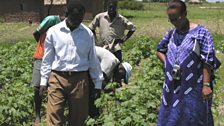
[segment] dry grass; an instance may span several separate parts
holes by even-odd
[[[0,23],[0,43],[14,43],[22,40],[26,40],[33,39],[32,33],[34,32],[38,25],[39,24],[32,24],[31,26],[26,22],[21,22],[17,23]]]

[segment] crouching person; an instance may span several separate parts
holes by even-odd
[[[119,59],[115,57],[115,55],[108,50],[104,48],[96,46],[96,51],[97,57],[99,60],[100,64],[103,74],[104,77],[103,88],[105,87],[107,83],[112,82],[117,82],[121,87],[122,80],[124,80],[124,84],[128,84],[128,81],[131,74],[132,67],[129,63],[125,62],[124,63],[120,63]],[[89,113],[90,117],[98,117],[99,115],[99,110],[94,104],[95,100],[100,97],[100,92],[95,92],[93,87],[94,85],[90,83],[90,93],[89,102],[90,100],[89,107]]]

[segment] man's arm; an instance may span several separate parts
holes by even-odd
[[[133,34],[136,30],[136,26],[134,24],[124,17],[123,18],[123,19],[125,26],[124,26],[126,30],[129,30],[127,34],[127,35],[124,36],[120,39],[115,40],[115,44],[118,43],[123,43],[129,39]]]
[[[95,31],[98,26],[99,28],[99,18],[100,18],[99,14],[97,15],[96,15],[89,25],[88,28],[89,26],[90,30],[94,33],[95,36],[96,34],[96,32]]]
[[[53,15],[49,15],[51,16],[47,16],[40,24],[37,30],[40,34],[43,34],[45,32],[51,27],[61,22],[60,18],[58,17],[60,16]]]
[[[125,36],[122,38],[123,42],[124,42],[130,38],[132,36],[135,31],[129,31],[126,36]]]
[[[45,18],[44,19],[40,24],[36,30],[33,34],[34,37],[37,42],[39,41],[41,35],[47,31],[49,27],[50,28],[52,26],[53,26],[59,23],[60,22],[60,18],[57,16],[48,16]]]
[[[97,15],[96,15],[89,25],[90,26],[88,26],[93,33],[95,38],[97,38],[96,33],[95,31],[97,27],[99,27],[100,14],[99,14]]]
[[[104,78],[103,79],[103,74],[101,68],[100,63],[98,59],[96,54],[95,43],[94,37],[92,35],[92,40],[91,44],[92,44],[90,49],[89,56],[89,64],[90,66],[89,71],[91,78],[93,81],[95,85],[95,89],[102,89],[102,82]]]
[[[41,69],[41,81],[40,85],[42,86],[46,86],[47,84],[48,79],[51,71],[53,61],[54,61],[55,52],[52,39],[51,34],[50,32],[48,35],[47,33],[47,36],[45,40],[44,49],[44,55],[42,60]]]
[[[38,42],[40,38],[40,34],[37,30],[33,33],[34,39],[35,37],[36,42]]]
[[[115,39],[115,40],[114,44],[121,43],[123,43],[131,37],[135,31],[129,31],[126,36],[125,36],[120,39]]]

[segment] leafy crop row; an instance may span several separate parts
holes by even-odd
[[[163,74],[162,67],[155,55],[155,47],[152,41],[147,37],[138,37],[138,38],[128,42],[124,47],[123,53],[125,53],[125,60],[129,62],[134,66],[134,70],[129,85],[124,88],[116,89],[115,93],[103,93],[101,97],[96,101],[96,105],[102,108],[102,113],[98,119],[89,119],[87,123],[89,125],[122,126],[147,126],[151,123],[155,123],[157,120],[157,116],[159,109],[161,90],[162,85],[163,81]]]
[[[132,76],[129,84],[110,93],[102,93],[101,97],[96,101],[96,105],[102,109],[102,112],[99,118],[90,118],[86,121],[89,126],[93,125],[116,126],[147,126],[151,123],[156,123],[159,110],[159,106],[161,97],[161,90],[164,78],[163,71],[163,67],[155,55],[155,51],[156,42],[144,36],[140,36],[130,40],[123,45],[123,50],[124,60],[132,64],[133,68]],[[24,42],[20,42],[9,48],[0,47],[0,126],[23,126],[30,125],[33,120],[33,90],[30,85],[31,81],[33,57],[32,57],[35,47],[35,42],[26,41]],[[219,122],[219,124],[223,124],[223,115],[219,113],[223,108],[223,93],[218,93],[223,91],[223,87],[220,80],[222,75],[217,73],[217,85],[214,97],[214,102],[213,106],[215,120]],[[116,84],[112,83],[105,88],[112,88],[116,87]]]
[[[28,125],[32,120],[33,116],[33,91],[30,85],[31,80],[32,66],[32,55],[35,48],[35,44],[36,43],[27,41],[25,42],[20,42],[16,44],[11,47],[7,48],[0,47],[0,125],[3,126],[24,125]]]

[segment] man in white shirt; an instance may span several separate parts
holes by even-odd
[[[114,56],[115,55],[106,49],[98,46],[96,46],[96,53],[97,57],[99,60],[102,71],[104,75],[104,82],[107,83],[110,81],[116,82],[121,84],[121,80],[124,79],[124,81],[127,85],[128,82],[128,79],[131,73],[132,68],[130,64],[126,62],[122,63],[121,64],[118,58]]]
[[[124,83],[128,84],[128,81],[131,74],[132,66],[128,63],[126,62],[120,63],[119,59],[115,57],[113,53],[104,48],[96,46],[96,51],[97,57],[99,60],[101,68],[103,72],[104,77],[104,81],[103,88],[105,87],[108,82],[116,82],[120,84],[121,86],[121,81],[124,80]],[[100,95],[99,92],[94,92],[93,88],[93,84],[90,84],[90,97],[89,102],[90,100],[89,107],[89,114],[91,117],[95,117],[99,116],[99,111],[94,104],[94,102],[99,96]]]
[[[47,126],[61,126],[66,124],[64,118],[64,110],[66,102],[68,102],[69,109],[68,122],[68,126],[83,126],[88,114],[89,90],[89,74],[93,81],[96,90],[100,90],[102,86],[103,75],[101,69],[99,62],[96,55],[95,46],[94,36],[92,32],[82,23],[85,12],[85,9],[81,2],[76,0],[70,0],[67,6],[67,19],[49,29],[45,42],[44,55],[41,68],[41,89],[40,93],[42,94],[46,87],[48,80],[48,92],[47,115]]]

